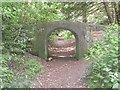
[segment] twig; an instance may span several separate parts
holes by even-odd
[[[18,32],[18,34],[14,39],[13,41],[15,42],[18,38],[20,34],[22,29],[20,28]]]

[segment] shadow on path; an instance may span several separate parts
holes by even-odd
[[[42,74],[38,74],[36,78],[33,82],[35,88],[87,88],[88,86],[86,84],[84,79],[82,79],[86,76],[87,70],[87,69],[91,63],[92,62],[85,62],[82,58],[81,60],[77,60],[73,57],[68,57],[65,55],[70,55],[70,53],[68,52],[65,54],[64,55],[61,51],[61,55],[65,56],[63,57],[57,57],[60,56],[59,51],[56,55],[58,56],[54,56],[52,53],[53,56],[50,57],[53,57],[53,60],[49,62],[46,62],[46,60],[42,59],[32,55],[32,56],[29,57],[37,59],[42,63],[42,65],[45,67],[41,70],[46,71],[41,75]],[[57,50],[56,48],[56,51],[51,50],[51,52],[56,52]],[[69,43],[68,45],[70,45]]]
[[[43,59],[37,58],[39,57],[34,56],[34,58],[38,59],[42,64],[43,66],[44,64],[44,68],[41,70],[45,71],[42,75],[38,74],[36,78],[33,82],[35,88],[87,88],[88,86],[86,84],[84,79],[82,79],[86,76],[87,70],[87,69],[91,63],[92,62],[86,62],[82,59],[78,61],[74,58],[57,58],[59,57],[55,58],[54,56],[53,61],[49,62],[47,62]]]

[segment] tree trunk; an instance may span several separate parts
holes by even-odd
[[[86,9],[87,5],[88,4],[84,3],[84,6],[82,10],[83,14],[82,15],[82,22],[85,23],[87,22],[87,7]]]
[[[120,4],[116,5],[118,4],[114,3],[114,7],[115,13],[116,17],[115,15],[116,19],[116,23],[120,25]],[[119,3],[120,3],[120,2],[119,1]]]
[[[87,22],[87,18],[86,15],[84,16],[82,16],[82,22],[85,23]]]
[[[104,7],[109,20],[109,23],[113,23],[113,20],[111,12],[108,5],[108,2],[103,2]]]

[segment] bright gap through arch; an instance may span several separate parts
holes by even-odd
[[[62,29],[56,29],[58,30],[54,30],[49,36],[48,41],[48,57],[75,57],[76,49],[76,40],[75,36],[70,30]]]

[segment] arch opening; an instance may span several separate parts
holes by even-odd
[[[75,58],[78,60],[82,58],[87,51],[88,47],[88,43],[86,38],[85,36],[87,29],[86,27],[88,26],[85,24],[77,23],[77,22],[61,21],[56,21],[54,22],[49,22],[35,25],[35,40],[34,40],[35,42],[33,46],[34,50],[34,51],[38,56],[47,60],[49,56],[48,49],[48,38],[51,33],[55,30],[60,29],[65,29],[70,31],[74,34],[76,42],[76,47]]]
[[[71,30],[67,29],[59,28],[60,29],[55,29],[51,31],[48,35],[47,44],[47,53],[48,57],[61,57],[59,58],[65,57],[72,58],[76,58],[77,44],[76,45],[78,38],[76,34],[76,33]]]

